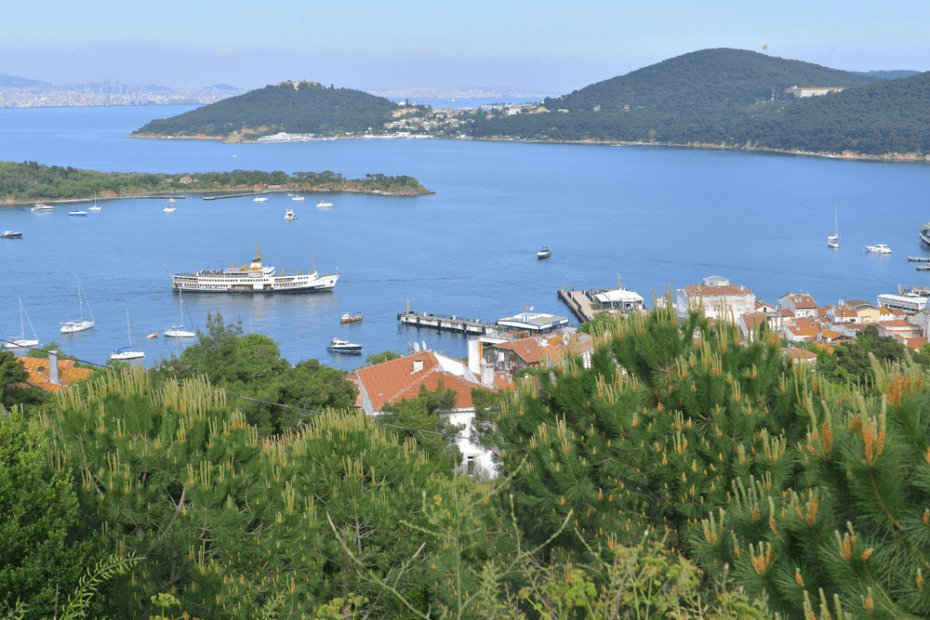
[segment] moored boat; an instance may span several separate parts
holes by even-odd
[[[295,195],[297,196],[293,196],[292,200],[295,201],[304,201],[305,199],[305,197],[300,195]]]
[[[328,350],[333,352],[354,353],[360,353],[362,349],[362,345],[348,342],[337,338],[333,338],[330,344],[327,348]]]
[[[70,321],[61,324],[60,331],[63,334],[74,333],[93,328],[96,325],[89,305],[86,301],[86,294],[84,294],[78,275],[77,282],[78,282],[79,304],[81,316],[80,320],[74,321]],[[84,319],[83,310],[85,303],[87,304],[91,319],[87,320]]]
[[[31,211],[36,212],[50,212],[54,210],[54,207],[42,203],[37,203],[33,208],[32,206]]]
[[[537,257],[540,259],[545,259],[551,257],[551,251],[545,245],[542,249],[537,252]]]
[[[288,209],[286,210],[285,219],[288,221],[292,221],[297,219],[297,217],[292,209]]]
[[[74,210],[76,211],[71,211],[69,212],[69,216],[76,217],[83,217],[87,215],[87,211]]]
[[[930,246],[930,222],[921,227],[919,234],[921,241],[926,245]]]
[[[256,244],[257,257],[247,266],[233,267],[223,270],[204,270],[190,274],[184,273],[172,275],[172,289],[177,291],[192,292],[225,293],[299,293],[331,291],[341,274],[319,274],[315,267],[311,273],[303,274],[299,271],[293,275],[287,275],[283,272],[279,275],[274,267],[262,265],[261,255]]]
[[[267,197],[263,196],[258,196],[252,199],[255,202],[265,202],[269,199]]]
[[[357,322],[361,321],[363,317],[361,313],[349,314],[351,313],[345,313],[341,318],[341,323],[348,323]]]
[[[333,204],[328,202],[324,202],[322,199],[316,206],[319,208],[330,208],[334,205]]]
[[[866,250],[870,253],[883,254],[889,254],[893,252],[887,245],[883,244],[874,245],[866,246]]]
[[[10,231],[4,231],[0,234],[0,238],[13,239],[17,239],[22,238],[22,232]]]

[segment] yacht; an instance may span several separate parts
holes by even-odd
[[[919,234],[921,241],[926,245],[930,246],[930,222],[921,227]]]
[[[891,249],[887,245],[883,244],[874,245],[866,246],[866,250],[871,253],[884,254],[888,254],[892,253]]]
[[[69,216],[78,217],[83,217],[87,215],[86,211],[75,210],[69,212]]]
[[[88,208],[89,211],[99,211],[102,209],[97,203],[97,199],[96,194],[95,192],[94,199],[94,205],[89,207]]]
[[[333,338],[330,344],[327,348],[329,351],[347,353],[361,353],[362,345],[351,343],[347,341],[336,338]]]
[[[292,221],[297,219],[297,217],[292,209],[288,209],[286,210],[285,219],[288,221]]]
[[[324,202],[322,199],[316,206],[319,208],[330,208],[334,205],[332,203]]]
[[[10,231],[4,231],[0,234],[0,238],[13,239],[18,239],[22,238],[22,232]]]
[[[54,210],[54,207],[42,203],[37,203],[33,208],[32,206],[31,211],[36,212],[50,212]]]
[[[551,251],[547,248],[549,247],[544,246],[541,250],[537,252],[537,257],[540,259],[546,259],[550,257],[551,255]]]
[[[78,332],[93,328],[95,325],[95,321],[83,290],[78,276],[77,281],[80,312],[81,316],[80,320],[63,323],[60,328],[61,333],[65,334]],[[88,310],[91,317],[90,320],[85,320],[83,313],[83,305],[88,305]]]
[[[258,196],[252,199],[255,202],[265,202],[269,199],[267,197],[263,196]]]
[[[292,197],[293,202],[294,201],[304,201],[306,197],[299,195]]]

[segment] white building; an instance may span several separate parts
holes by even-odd
[[[701,285],[690,285],[676,291],[676,309],[678,317],[683,319],[687,316],[690,310],[703,310],[707,318],[727,320],[738,324],[744,314],[755,312],[756,297],[752,291],[744,287],[730,284],[728,279],[717,276],[712,276],[704,279]]]

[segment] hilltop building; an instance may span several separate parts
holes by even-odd
[[[712,276],[704,279],[700,285],[690,285],[678,290],[676,294],[676,309],[678,317],[682,319],[686,318],[690,310],[702,310],[708,319],[720,319],[739,323],[743,314],[755,312],[756,297],[752,291],[742,286],[732,285],[728,279],[717,276]]]
[[[792,95],[797,98],[802,98],[826,95],[831,92],[839,92],[845,90],[845,87],[800,87],[794,86],[786,88],[784,92]]]

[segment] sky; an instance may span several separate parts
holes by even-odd
[[[739,48],[795,59],[844,70],[930,70],[930,1],[783,0],[779,2],[664,0],[468,0],[464,2],[401,0],[287,0],[1,0],[0,5],[0,73],[55,83],[110,80],[187,89],[222,84],[251,89],[286,80],[306,80],[365,90],[429,88],[511,88],[539,94],[561,94],[685,53],[710,48]]]

